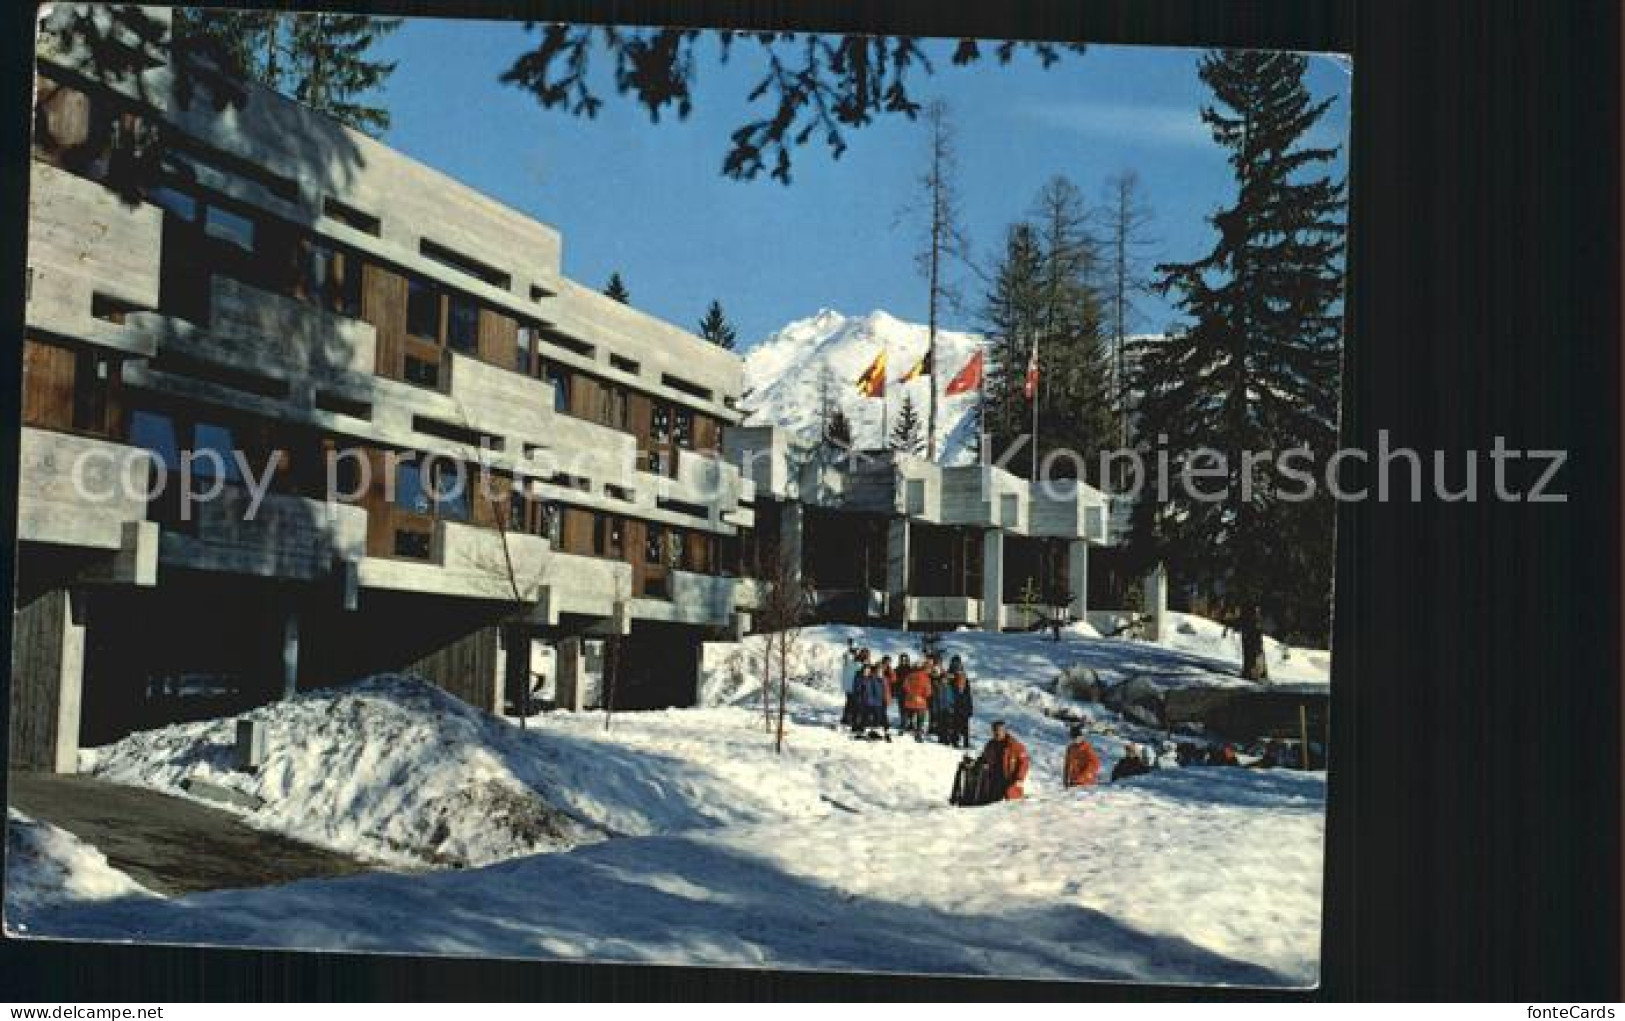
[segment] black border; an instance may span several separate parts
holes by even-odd
[[[1344,434],[1371,449],[1379,427],[1417,448],[1484,449],[1498,432],[1513,446],[1568,449],[1564,506],[1346,504],[1340,522],[1323,997],[1572,1000],[1621,999],[1620,230],[1620,7],[1605,0],[1533,4],[1327,0],[1124,0],[955,4],[925,0],[627,0],[556,2],[348,2],[331,6],[390,13],[1019,37],[1178,45],[1241,45],[1355,53],[1350,339],[1345,375]],[[0,956],[0,998],[21,1000],[364,999],[1155,999],[1262,995],[1176,988],[95,946],[7,941]],[[0,295],[12,352],[22,315],[31,5],[10,4],[0,40],[5,99],[0,145],[5,187],[0,212]],[[9,548],[14,529],[18,359],[11,357],[0,392],[0,500]]]

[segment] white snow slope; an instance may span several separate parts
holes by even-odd
[[[152,899],[158,896],[110,865],[103,854],[66,831],[37,821],[16,810],[8,809],[5,884],[5,920],[9,930],[29,934],[35,916],[45,911],[78,905],[106,902],[123,898]]]
[[[718,964],[1258,984],[1311,984],[1317,973],[1324,775],[1225,769],[1166,769],[1134,782],[1067,794],[1058,782],[1067,725],[1043,712],[1062,708],[1084,718],[1108,771],[1127,742],[1157,738],[1098,706],[1078,704],[1047,689],[1059,668],[1084,662],[1108,679],[1150,675],[1178,683],[1238,683],[1225,662],[1157,645],[1068,634],[1057,644],[1042,636],[964,632],[944,636],[945,652],[965,655],[976,689],[978,742],[994,717],[1006,719],[1034,756],[1027,802],[963,811],[945,805],[960,752],[932,743],[855,741],[837,730],[839,669],[848,636],[881,652],[915,651],[919,635],[832,626],[804,631],[783,755],[774,752],[750,677],[730,675],[761,640],[728,651],[708,685],[719,704],[706,708],[620,715],[553,713],[531,718],[527,728],[474,711],[418,680],[381,678],[255,710],[270,726],[270,760],[256,777],[229,771],[230,719],[138,734],[86,756],[101,776],[176,792],[190,774],[252,790],[269,801],[249,822],[388,861],[482,866],[461,871],[378,875],[156,901],[62,906],[34,919],[34,932],[97,938]]]
[[[820,380],[828,369],[832,396],[852,423],[854,443],[862,449],[887,446],[881,427],[882,403],[887,407],[887,430],[895,424],[905,394],[910,395],[923,424],[927,413],[928,383],[923,377],[902,385],[896,381],[916,364],[928,347],[928,327],[907,323],[879,310],[857,318],[826,309],[809,318],[794,321],[744,351],[745,409],[749,425],[776,425],[804,441],[816,441],[819,432]],[[966,463],[975,457],[970,417],[977,397],[972,393],[941,398],[938,407],[939,460],[951,464]],[[984,340],[979,334],[940,330],[937,337],[939,386],[945,388]],[[886,401],[861,397],[855,383],[882,348],[888,352]]]

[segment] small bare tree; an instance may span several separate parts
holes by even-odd
[[[764,729],[775,734],[775,750],[782,754],[789,690],[790,664],[800,644],[800,629],[807,618],[810,601],[808,587],[800,578],[789,557],[782,554],[760,571],[756,620],[764,635],[763,684]],[[771,695],[776,685],[778,698],[776,714],[771,704]]]

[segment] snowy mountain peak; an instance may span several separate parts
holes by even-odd
[[[793,320],[745,350],[744,362],[746,424],[778,426],[805,442],[816,441],[819,431],[820,383],[827,378],[830,397],[851,420],[856,445],[869,448],[882,446],[907,395],[923,420],[928,398],[928,381],[922,377],[905,384],[898,382],[926,353],[930,333],[924,324],[909,323],[880,308],[856,317],[825,307],[810,317]],[[974,458],[974,438],[971,431],[975,394],[938,398],[939,461],[961,463]],[[984,342],[979,334],[938,329],[939,391]],[[883,349],[887,356],[887,386],[884,400],[862,397],[855,383]]]

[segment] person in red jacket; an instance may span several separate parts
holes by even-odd
[[[931,678],[926,664],[922,663],[915,666],[902,680],[902,703],[904,712],[905,728],[913,733],[917,741],[922,740],[926,714],[932,693]]]
[[[1030,756],[1025,746],[1007,731],[1004,721],[995,721],[992,725],[992,736],[981,754],[981,761],[989,767],[990,779],[990,790],[1001,793],[1002,800],[1018,800],[1024,796],[1024,783],[1030,767]]]
[[[1066,749],[1064,762],[1063,781],[1065,787],[1094,786],[1097,782],[1101,766],[1100,759],[1090,743],[1086,740],[1082,727],[1074,726],[1071,730],[1071,740]]]

